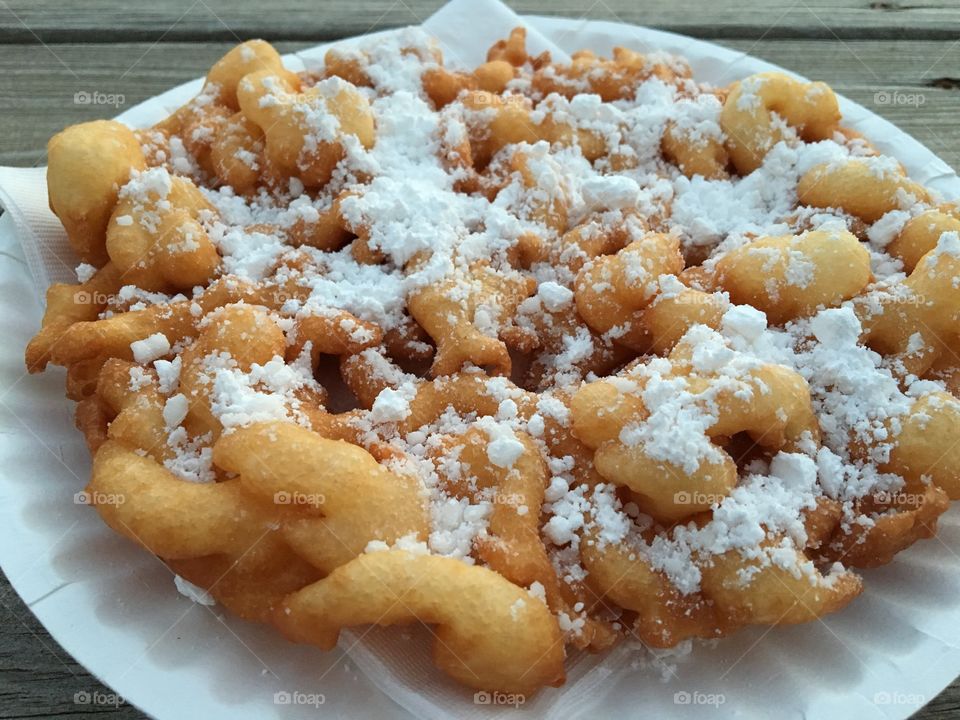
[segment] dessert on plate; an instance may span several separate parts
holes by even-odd
[[[69,127],[49,141],[48,198],[80,259],[76,283],[51,286],[42,327],[25,351],[30,372],[61,364],[94,465],[87,494],[105,522],[242,618],[269,624],[291,640],[331,649],[345,626],[420,623],[432,627],[436,667],[469,687],[527,695],[563,683],[567,650],[602,652],[629,637],[659,649],[730,634],[745,626],[809,622],[848,605],[865,589],[856,569],[880,565],[936,530],[937,519],[960,494],[960,357],[960,210],[907,177],[900,165],[845,126],[832,89],[775,72],[753,75],[721,88],[699,83],[681,57],[616,48],[609,59],[583,50],[567,64],[528,54],[522,27],[490,48],[487,61],[470,71],[446,64],[435,42],[418,30],[330,49],[322,66],[295,74],[263,40],[242,43],[213,65],[197,97],[149,129],[103,120]]]

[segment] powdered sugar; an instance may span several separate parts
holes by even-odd
[[[201,383],[224,433],[255,422],[342,423],[346,434],[397,474],[413,478],[430,510],[427,537],[403,537],[391,547],[476,562],[498,501],[462,456],[468,434],[480,430],[485,471],[515,479],[524,453],[535,448],[548,472],[544,505],[516,504],[518,518],[542,518],[541,535],[559,579],[573,586],[589,575],[579,560],[583,541],[629,549],[686,595],[700,591],[703,562],[733,550],[760,567],[776,566],[825,587],[843,572],[838,566],[823,576],[806,555],[804,516],[824,497],[842,504],[846,522],[873,522],[857,502],[879,489],[897,488],[902,479],[879,471],[915,398],[941,385],[903,387],[878,355],[861,342],[860,304],[849,303],[773,329],[756,308],[733,304],[721,289],[710,298],[724,313],[717,329],[693,323],[679,344],[685,371],[628,343],[629,322],[597,333],[581,318],[574,286],[582,266],[654,231],[680,237],[688,266],[702,263],[709,272],[728,251],[744,247],[773,270],[781,254],[749,246],[758,237],[824,229],[865,231],[852,216],[831,209],[798,207],[798,178],[817,165],[839,166],[866,151],[840,134],[819,143],[803,143],[784,118],[773,118],[785,140],[770,148],[760,168],[743,178],[688,177],[663,156],[666,129],[696,148],[725,140],[720,129],[721,96],[687,79],[639,81],[634,96],[608,103],[589,93],[537,96],[520,80],[509,89],[528,94],[531,134],[494,152],[487,167],[472,167],[467,156],[488,138],[494,107],[468,110],[461,95],[438,110],[423,86],[424,73],[438,67],[430,41],[414,31],[395,42],[366,44],[343,53],[360,69],[377,133],[370,149],[341,134],[340,123],[325,103],[348,86],[340,77],[324,77],[313,87],[318,99],[295,106],[307,131],[304,150],[341,140],[344,154],[327,186],[308,190],[297,177],[240,196],[228,187],[202,191],[216,211],[203,211],[199,220],[219,253],[224,286],[266,306],[292,348],[300,320],[346,311],[388,334],[383,347],[360,352],[367,374],[347,382],[369,408],[330,418],[309,352],[250,364],[219,351],[202,359]],[[690,474],[728,458],[726,447],[740,438],[711,438],[723,410],[722,395],[757,404],[771,389],[754,372],[770,363],[802,377],[820,425],[784,448],[764,448],[739,466],[736,486],[699,522],[664,528],[643,511],[646,502],[598,476],[572,427],[570,399],[583,384],[607,375],[615,391],[638,398],[645,411],[617,430],[616,441],[651,461]],[[410,299],[426,288],[440,288],[448,322],[511,350],[517,380],[534,394],[500,377],[484,381],[476,408],[425,380],[425,358],[464,338],[421,335],[426,320],[411,317]],[[172,456],[163,465],[184,480],[213,482],[212,435],[189,436],[189,402],[179,391],[182,359],[163,357],[191,346],[191,330],[173,345],[161,332],[130,344],[139,364],[154,364]],[[182,138],[174,137],[163,166],[135,173],[120,193],[137,211],[114,220],[155,232],[176,175],[204,177]],[[621,254],[630,301],[673,301],[699,282],[695,275],[658,275],[640,254]],[[886,249],[914,213],[914,208],[890,211],[866,230],[879,295],[903,278]],[[785,283],[807,289],[819,280],[815,263],[793,248],[786,250]],[[129,286],[107,313],[163,305],[170,297]],[[350,317],[336,327],[357,345],[376,341],[378,334]],[[589,617],[581,608],[557,614],[562,629],[576,635]],[[960,258],[958,235],[941,236],[934,258]],[[183,293],[197,322],[205,314],[201,289]],[[129,387],[136,392],[154,382],[146,369],[131,369]],[[863,159],[873,174],[887,178],[894,170],[889,160]],[[739,109],[756,108],[758,86],[743,85]],[[515,308],[494,292],[519,279]],[[521,377],[527,359],[539,362],[537,381]],[[925,350],[919,331],[908,341],[908,353]],[[405,357],[395,336],[423,352]],[[238,158],[250,168],[260,167],[255,152]],[[530,595],[546,601],[544,585],[533,582]],[[93,268],[80,266],[77,278],[89,282]],[[607,277],[594,291],[615,292]],[[753,570],[744,570],[736,579],[749,584]],[[374,540],[367,553],[391,548]],[[273,89],[260,104],[280,102]],[[398,355],[407,374],[386,358]],[[491,273],[478,281],[478,266]],[[467,361],[463,376],[477,372]]]
[[[161,333],[155,333],[144,339],[132,342],[130,347],[135,361],[141,364],[145,364],[150,363],[162,357],[170,352],[171,346],[166,336]]]

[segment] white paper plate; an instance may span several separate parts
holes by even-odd
[[[712,647],[698,647],[685,662],[639,661],[644,656],[623,646],[588,674],[576,696],[557,704],[558,691],[547,690],[520,710],[476,706],[467,699],[457,713],[445,712],[430,699],[404,695],[405,711],[378,688],[386,686],[373,658],[359,654],[354,659],[373,676],[360,674],[341,651],[326,653],[284,642],[274,631],[236,620],[179,596],[164,565],[105,528],[94,511],[71,500],[89,477],[89,457],[72,423],[72,404],[63,397],[63,372],[54,369],[35,377],[24,376],[22,349],[40,324],[40,306],[8,215],[0,220],[0,367],[0,520],[7,534],[0,548],[0,564],[13,586],[54,638],[86,668],[131,703],[160,720],[200,717],[248,720],[267,718],[510,716],[582,717],[599,712],[605,717],[669,717],[766,718],[774,708],[782,718],[906,718],[960,675],[960,512],[955,507],[942,518],[939,538],[918,543],[885,568],[866,573],[866,593],[847,609],[820,622],[789,628],[747,630]],[[718,46],[677,35],[613,23],[530,17],[526,22],[568,52],[583,47],[606,53],[613,44],[677,52],[691,59],[697,79],[721,83],[776,66]],[[952,198],[960,197],[960,182],[949,167],[919,143],[859,105],[840,98],[845,121],[903,163],[913,177]],[[449,47],[466,27],[473,39],[456,47],[464,63],[480,62],[476,49],[489,44],[482,27],[463,18],[485,4],[460,2],[446,8],[441,37]],[[202,80],[187,83],[125,112],[120,118],[139,126],[160,119],[196,92]],[[322,47],[298,54],[309,63],[322,56]],[[93,691],[78,684],[76,693]]]

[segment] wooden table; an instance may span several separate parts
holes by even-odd
[[[292,51],[318,42],[396,26],[419,23],[443,3],[439,0],[271,0],[156,0],[136,3],[125,0],[88,0],[82,3],[51,0],[0,0],[0,165],[41,165],[47,138],[66,125],[117,113],[117,107],[82,102],[85,93],[123,96],[122,109],[200,74],[236,42],[256,36],[271,40],[282,51]],[[960,163],[960,0],[710,0],[506,0],[517,12],[583,17],[647,25],[713,41],[766,59],[822,81],[895,123],[957,168]],[[82,691],[106,690],[57,646],[3,579],[0,590],[0,718],[144,717],[136,709],[77,705],[73,695]],[[960,682],[956,682],[915,716],[924,720],[960,717]],[[920,100],[891,102],[896,97]]]

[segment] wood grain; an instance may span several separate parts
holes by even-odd
[[[285,52],[326,40],[419,22],[443,3],[437,0],[171,0],[132,3],[128,0],[0,0],[0,165],[31,165],[43,162],[46,139],[67,124],[107,116],[200,74],[238,39],[265,36]],[[642,24],[714,41],[830,83],[835,89],[880,114],[920,140],[954,167],[960,166],[960,133],[956,132],[960,100],[960,0],[595,0],[506,0],[519,12]],[[0,574],[0,719],[53,718],[108,718],[122,720],[145,717],[131,706],[87,705],[76,702],[77,693],[111,693],[58,647]],[[915,716],[915,720],[960,719],[960,683],[955,683]],[[120,107],[76,103],[74,94],[85,91],[124,96]],[[894,91],[922,98],[913,104],[883,102]]]
[[[327,0],[319,3],[308,0],[275,0],[268,5],[260,0],[170,0],[166,2],[130,2],[126,0],[88,0],[82,3],[58,0],[7,0],[0,4],[0,42],[70,42],[85,33],[88,42],[235,40],[236,36],[318,41],[402,25],[417,24],[443,4],[442,0]],[[960,13],[955,0],[771,0],[748,2],[736,0],[506,0],[517,12],[626,22],[676,31],[699,37],[756,38],[955,39],[960,31]]]
[[[145,43],[25,45],[0,45],[0,164],[31,165],[43,162],[45,142],[55,132],[72,123],[112,115],[177,84],[201,75],[232,43],[198,43],[166,42],[158,44]],[[810,77],[826,81],[838,91],[878,113],[920,140],[954,167],[960,166],[960,134],[956,133],[956,118],[960,113],[960,92],[951,78],[960,77],[960,51],[949,41],[815,40],[729,40],[714,38],[717,42],[779,64]],[[122,106],[76,104],[76,92],[124,96]],[[882,101],[894,91],[920,97],[920,105],[886,103]],[[283,42],[276,45],[285,52],[308,46],[301,42]]]
[[[146,717],[140,711],[126,704],[119,705],[84,703],[85,698],[107,701],[115,694],[88,673],[53,640],[15,593],[4,575],[0,574],[0,679],[0,719],[73,718],[108,717],[112,720],[133,720]]]

